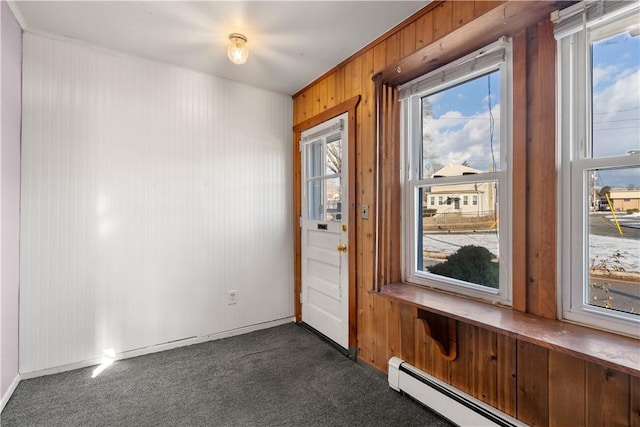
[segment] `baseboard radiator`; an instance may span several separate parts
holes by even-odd
[[[388,368],[388,379],[390,387],[411,397],[452,422],[460,426],[512,426],[525,427],[525,424],[498,410],[418,369],[401,359],[393,356],[389,361]]]

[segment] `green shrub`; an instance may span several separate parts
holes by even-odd
[[[485,286],[495,288],[499,288],[499,264],[493,261],[496,257],[486,248],[473,245],[468,245],[460,248],[453,254],[448,257],[446,261],[428,268],[431,273]]]
[[[627,214],[631,214],[640,212],[640,210],[637,208],[633,208],[631,209],[627,209],[626,212]]]

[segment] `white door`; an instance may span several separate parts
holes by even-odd
[[[348,117],[346,113],[306,131],[301,134],[302,168],[301,244],[302,264],[302,321],[318,331],[342,347],[348,350],[348,312],[349,302],[347,225],[348,221],[347,166],[348,162],[347,155]]]

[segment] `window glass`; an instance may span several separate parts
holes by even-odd
[[[588,241],[585,245],[588,253],[588,271],[585,287],[585,304],[640,315],[640,212],[640,167],[585,169],[588,184],[586,188],[588,204],[584,208],[588,215]],[[640,151],[640,65],[640,39],[638,32],[640,25],[637,21],[637,16],[631,16],[613,25],[604,26],[590,33],[591,42],[592,132],[591,158],[601,158],[627,154]]]
[[[337,175],[341,174],[342,168],[342,147],[341,143],[340,134],[337,134],[327,138],[326,153],[326,168],[325,175],[337,174]]]
[[[422,230],[419,237],[424,251],[418,254],[418,265],[422,265],[423,271],[433,274],[460,280],[473,284],[491,288],[499,288],[499,245],[497,221],[497,181],[488,181],[446,185],[434,185],[421,188],[424,200],[432,194],[443,194],[444,203],[432,212],[422,217]],[[480,202],[473,206],[461,203],[466,194],[474,193]]]
[[[342,194],[341,187],[342,157],[341,131],[324,138],[321,138],[306,145],[307,171],[306,175],[307,185],[307,205],[308,219],[318,221],[342,221]]]
[[[592,158],[627,154],[633,150],[640,150],[640,97],[636,95],[640,93],[640,38],[638,34],[640,25],[637,21],[637,17],[633,16],[610,30],[608,26],[592,32],[591,54],[592,70],[591,76],[592,94]]]
[[[323,188],[324,180],[313,180],[308,182],[308,207],[307,205],[308,219],[310,220],[314,220],[318,221],[322,220],[323,214]]]
[[[452,173],[443,168],[451,166],[469,168],[460,172],[460,174],[491,172],[500,170],[500,72],[498,70],[422,98],[423,135],[422,142],[422,160],[421,178],[426,179]]]
[[[638,2],[612,2],[602,11],[598,2],[584,2],[561,11],[555,34],[558,41],[559,108],[558,113],[560,159],[559,238],[560,256],[558,285],[562,290],[562,312],[565,319],[611,331],[639,337],[640,323],[640,18]]]
[[[331,178],[326,180],[326,195],[327,205],[325,221],[342,221],[342,200],[340,178]]]
[[[640,167],[599,170],[587,170],[589,184],[586,210],[588,213],[588,267],[589,271],[585,285],[585,304],[633,314],[640,316]]]
[[[307,165],[307,178],[316,177],[323,175],[322,162],[322,140],[318,140],[308,144],[307,147],[307,152],[306,156],[308,164]]]
[[[495,43],[404,85],[399,90],[403,113],[407,118],[403,123],[403,137],[406,145],[407,177],[405,188],[405,281],[507,305],[511,305],[511,233],[509,215],[511,178],[508,166],[511,138],[509,116],[511,93],[511,46],[509,38],[502,38]]]

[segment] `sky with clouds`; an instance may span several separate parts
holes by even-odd
[[[593,93],[593,157],[603,157],[624,154],[632,150],[640,150],[640,36],[631,37],[627,32],[593,43],[592,56],[593,73],[592,77]],[[640,168],[628,168],[630,169],[603,171],[598,173],[598,185],[607,185],[613,187],[640,186]]]
[[[594,43],[592,53],[593,74],[592,78],[593,90],[593,153],[595,157],[623,154],[632,149],[640,149],[640,36],[632,37],[625,33]]]
[[[499,73],[497,71],[422,99],[431,106],[432,115],[425,118],[423,125],[425,158],[425,171],[431,161],[444,165],[468,163],[471,167],[484,171],[492,170],[494,162],[499,169],[500,101]],[[592,52],[593,74],[593,156],[600,157],[625,154],[631,150],[640,150],[640,36],[632,37],[627,32],[594,43]],[[608,185],[613,187],[640,186],[640,167],[626,170],[611,171],[602,174],[600,185]],[[493,151],[491,147],[491,115],[494,123]]]
[[[423,144],[427,159],[425,163],[436,162],[443,165],[467,163],[471,167],[485,172],[500,168],[499,144],[500,138],[500,80],[499,71],[495,72],[447,89],[430,96],[423,98],[423,105],[428,104],[432,111],[432,116],[424,119],[423,132],[426,137]],[[493,121],[493,139],[491,128]]]

